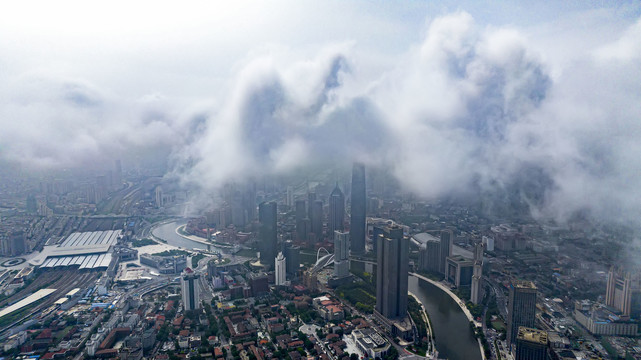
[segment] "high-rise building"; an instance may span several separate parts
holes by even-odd
[[[275,260],[275,285],[279,286],[280,285],[285,285],[286,279],[286,259],[282,252],[279,252],[278,255]]]
[[[294,190],[292,186],[287,186],[286,191],[286,205],[291,207],[294,206]]]
[[[384,228],[384,234],[378,236],[377,271],[376,304],[376,312],[388,319],[393,319],[404,318],[407,313],[408,279],[409,247],[409,240],[404,238],[402,228],[397,226],[393,226]]]
[[[285,246],[284,253],[286,260],[286,271],[290,278],[293,278],[297,276],[297,272],[300,267],[300,247],[295,245],[289,241]]]
[[[474,254],[474,264],[471,287],[470,301],[474,304],[478,304],[482,301],[483,297],[482,274],[483,260],[483,256],[484,246],[482,242],[476,243]]]
[[[297,239],[300,241],[306,241],[306,236],[304,219],[307,218],[305,200],[296,200],[295,205],[296,229]]]
[[[335,231],[344,231],[345,205],[345,201],[344,196],[337,183],[329,198],[329,209],[328,230],[328,234],[334,234]]]
[[[518,332],[519,327],[523,326],[530,328],[534,328],[535,323],[536,301],[536,295],[537,289],[533,282],[529,281],[515,280],[510,284],[508,307],[507,342],[509,347],[515,342]]]
[[[322,200],[315,200],[313,203],[311,217],[311,232],[315,234],[317,241],[322,240],[323,228],[323,204]]]
[[[199,295],[200,293],[199,281],[200,275],[193,272],[190,268],[186,268],[183,273],[181,277],[181,287],[183,304],[186,311],[199,309],[201,304],[200,303]]]
[[[316,193],[310,192],[308,193],[307,208],[307,217],[311,219],[312,217],[312,209],[314,201],[316,201]]]
[[[162,188],[160,185],[155,187],[155,204],[157,208],[163,207],[164,203],[164,197]],[[98,197],[96,194],[96,198]]]
[[[274,202],[264,202],[259,205],[259,225],[260,245],[259,247],[261,251],[260,258],[263,265],[267,266],[271,269],[274,269],[277,246],[277,204]]]
[[[439,270],[442,274],[446,274],[447,257],[452,256],[452,242],[453,234],[451,230],[442,230],[440,237],[440,255]]]
[[[522,326],[517,329],[515,360],[548,360],[548,336],[547,332]]]
[[[248,223],[253,221],[256,217],[256,186],[255,182],[251,181],[244,186],[244,190],[242,193],[242,205],[244,209],[245,218]]]
[[[621,312],[621,317],[625,320],[630,319],[632,312],[633,294],[639,292],[639,283],[638,279],[634,279],[631,273],[619,268],[612,266],[609,271],[607,280],[605,304]]]
[[[25,234],[23,230],[16,230],[11,233],[10,237],[11,241],[11,256],[17,256],[21,255],[25,253]]]
[[[439,273],[440,263],[440,239],[430,234],[422,233],[413,236],[420,243],[419,250],[419,269],[425,271],[436,273]]]
[[[365,253],[366,218],[366,193],[365,170],[364,164],[358,163],[354,163],[352,173],[351,194],[350,234],[351,244],[351,252],[355,254],[361,254]]]
[[[472,281],[474,264],[473,260],[464,257],[460,255],[454,255],[446,258],[446,263],[445,280],[458,288],[470,286]]]
[[[295,212],[296,220],[297,222],[303,220],[306,216],[307,218],[305,200],[301,199],[295,201]]]
[[[338,231],[334,231],[334,277],[341,278],[349,276],[349,233]]]

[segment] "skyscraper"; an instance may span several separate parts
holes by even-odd
[[[547,332],[522,326],[517,329],[515,360],[548,360],[548,337]]]
[[[638,281],[633,281],[631,273],[619,268],[612,266],[609,271],[607,281],[605,304],[620,311],[623,319],[629,319],[632,313],[632,304],[633,292],[638,292]]]
[[[471,288],[470,301],[474,304],[478,304],[482,301],[483,297],[482,278],[483,254],[484,246],[482,242],[478,242],[475,247],[474,258],[474,264]]]
[[[328,229],[328,233],[333,235],[335,231],[344,231],[345,204],[344,196],[337,183],[329,198],[329,210]]]
[[[11,233],[10,237],[11,241],[11,256],[17,256],[22,255],[25,251],[25,235],[23,230],[16,230]]]
[[[286,205],[291,207],[294,206],[294,188],[291,186],[287,186],[286,191]]]
[[[306,240],[306,232],[304,220],[307,216],[306,213],[306,209],[305,200],[296,200],[295,205],[296,229],[297,238],[300,242]]]
[[[351,250],[353,254],[361,254],[365,253],[366,210],[366,194],[365,171],[364,165],[360,163],[355,163],[353,166],[351,190],[351,207],[350,228]]]
[[[402,228],[397,226],[393,226],[384,228],[384,234],[378,236],[377,269],[376,306],[376,312],[388,319],[392,319],[405,318],[407,311],[408,281],[409,245],[409,240],[404,238]]]
[[[297,274],[300,267],[300,247],[295,245],[289,241],[285,246],[284,253],[286,260],[286,271],[290,278],[294,278]]]
[[[537,289],[535,285],[530,281],[514,280],[510,285],[508,304],[508,317],[507,340],[508,346],[512,345],[515,341],[517,336],[519,327],[521,326],[533,328],[535,323],[536,299],[536,293]]]
[[[155,198],[155,204],[157,208],[163,207],[164,203],[164,197],[162,188],[159,184],[158,187],[157,185],[154,192]],[[96,195],[96,200],[98,197],[98,195]]]
[[[281,251],[280,253],[279,251],[278,255],[275,260],[275,285],[279,286],[280,285],[284,285],[286,281],[286,259]]]
[[[311,219],[312,217],[312,209],[314,201],[316,201],[316,194],[312,192],[309,192],[308,194],[307,207],[307,217]]]
[[[272,269],[274,268],[277,246],[277,204],[274,202],[264,202],[259,205],[259,234],[261,255],[260,256],[262,264],[268,266]]]
[[[349,233],[338,231],[334,231],[334,277],[339,278],[349,276]]]
[[[196,274],[190,268],[186,268],[183,273],[181,277],[181,285],[182,297],[185,311],[200,309],[200,305],[199,294],[200,290],[199,285],[199,281],[200,275]]]
[[[315,200],[312,205],[311,222],[311,232],[315,234],[317,241],[322,240],[323,228],[323,204],[322,200]]]
[[[446,271],[447,257],[452,256],[452,248],[451,244],[453,236],[452,230],[442,230],[440,238],[441,238],[440,245],[440,258],[439,271],[444,274]]]

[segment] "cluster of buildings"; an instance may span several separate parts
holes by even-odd
[[[150,254],[140,254],[139,259],[140,259],[140,263],[157,269],[160,274],[180,274],[187,266],[187,258],[185,255],[165,256],[161,256]]]

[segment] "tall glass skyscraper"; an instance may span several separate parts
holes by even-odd
[[[260,256],[262,264],[267,265],[272,269],[274,268],[277,246],[277,204],[274,202],[262,202],[259,206],[260,239],[261,243],[259,247],[261,251]]]
[[[507,340],[508,346],[516,342],[519,327],[522,326],[529,328],[533,328],[535,324],[536,300],[537,287],[530,281],[515,280],[510,285],[508,304],[508,319]]]
[[[355,254],[361,254],[365,253],[366,210],[366,194],[365,169],[364,164],[356,163],[353,166],[351,190],[351,221],[350,228],[351,252]]]
[[[329,210],[328,229],[328,233],[333,235],[335,231],[344,231],[345,204],[344,196],[337,183],[329,198]]]

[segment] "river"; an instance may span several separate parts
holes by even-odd
[[[194,241],[188,239],[181,236],[176,233],[176,229],[180,226],[186,224],[186,221],[174,221],[156,227],[152,230],[152,234],[158,238],[166,241],[170,245],[187,249],[207,249],[207,245]],[[212,250],[214,247],[212,245]]]
[[[452,360],[469,360],[482,359],[477,340],[474,337],[467,318],[458,305],[450,296],[439,288],[425,281],[410,275],[408,285],[408,289],[420,299],[424,306],[430,318],[435,337],[435,344],[436,348],[439,353],[439,358],[444,358]]]

